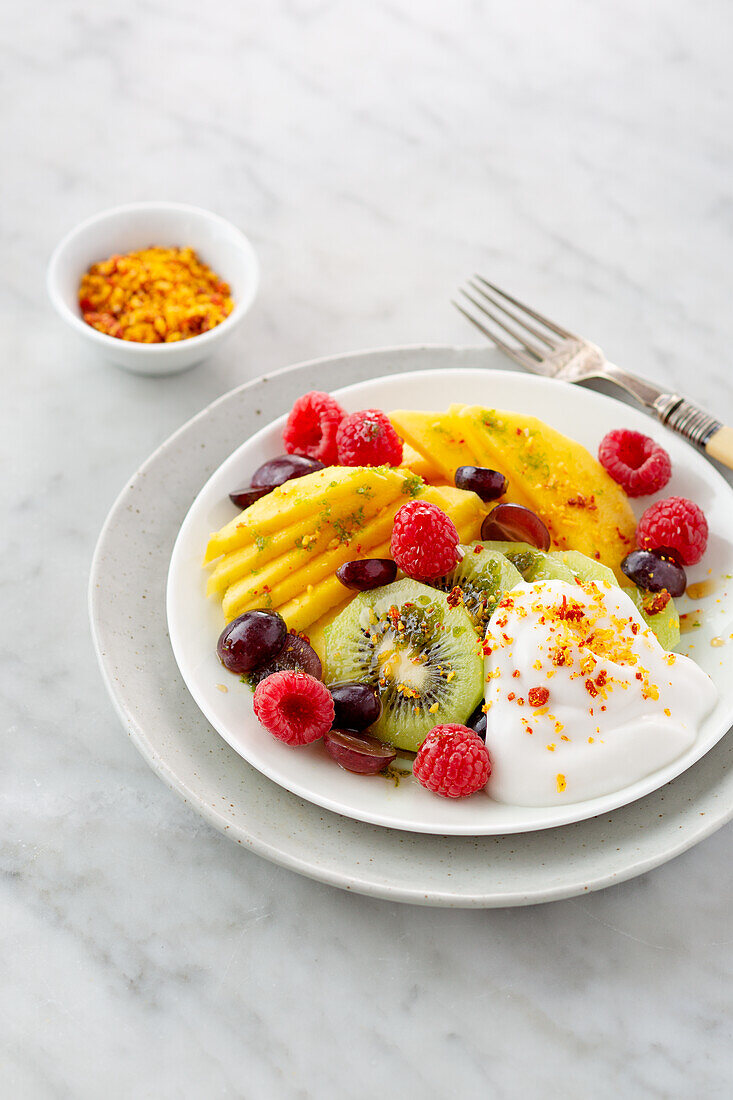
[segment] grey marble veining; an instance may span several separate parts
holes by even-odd
[[[183,421],[236,383],[288,363],[359,347],[474,339],[446,302],[457,282],[478,268],[599,342],[614,361],[685,390],[731,423],[732,266],[730,9],[722,0],[481,3],[222,0],[208,9],[190,0],[102,4],[42,1],[6,7],[0,18],[3,163],[0,181],[3,514],[6,552],[2,571],[0,833],[0,1093],[20,1098],[178,1097],[724,1097],[731,1091],[731,829],[642,879],[581,899],[526,910],[463,912],[421,910],[347,895],[269,865],[217,835],[158,781],[125,738],[97,674],[86,622],[86,581],[96,534],[118,489],[149,452]],[[204,367],[174,379],[145,380],[105,367],[63,330],[44,300],[44,265],[57,238],[83,216],[118,202],[152,196],[210,206],[244,227],[260,253],[262,291],[236,343]]]

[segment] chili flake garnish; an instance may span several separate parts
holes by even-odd
[[[450,608],[454,608],[463,603],[463,592],[460,586],[454,586],[447,595],[446,600]]]
[[[572,507],[584,508],[589,511],[593,511],[597,509],[597,506],[593,495],[587,498],[580,493],[578,496],[568,499],[567,504]]]
[[[568,603],[567,596],[563,595],[561,603],[555,610],[558,619],[566,621],[573,621],[580,622],[584,617],[584,608],[578,603]]]
[[[669,592],[664,589],[654,596],[654,598],[644,607],[648,615],[655,615],[664,610],[671,598]]]
[[[528,693],[528,701],[530,706],[534,708],[542,707],[548,702],[550,693],[546,687],[537,687],[531,688]]]
[[[79,289],[79,303],[84,321],[99,332],[124,340],[145,343],[173,342],[199,335],[216,327],[231,313],[234,306],[229,285],[201,261],[193,249],[151,247],[125,255],[115,255],[91,266],[82,278]]]

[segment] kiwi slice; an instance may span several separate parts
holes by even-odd
[[[496,541],[484,543],[486,547],[501,553],[511,562],[521,575],[524,581],[531,582],[546,580],[563,580],[573,584],[576,575],[564,562],[557,557],[542,551],[526,543]]]
[[[650,593],[635,586],[629,589],[625,589],[634,601],[646,623],[651,629],[664,649],[668,651],[674,650],[678,646],[681,636],[679,615],[673,599],[666,592],[660,593]]]
[[[488,620],[505,593],[523,580],[520,573],[504,554],[494,549],[490,543],[474,542],[462,547],[463,558],[449,574],[434,583],[437,588],[450,594],[449,603],[454,602],[456,592],[469,614],[479,637],[484,638]]]
[[[483,696],[483,662],[479,644],[468,613],[462,605],[451,607],[445,594],[416,581],[406,579],[357,595],[326,629],[324,681],[328,684],[355,681],[372,684],[378,689],[382,703],[382,715],[368,732],[400,749],[416,752],[432,726],[447,722],[465,722]]]
[[[611,569],[599,562],[592,559],[578,551],[554,551],[549,553],[552,558],[561,562],[570,569],[573,574],[582,584],[588,582],[607,583],[615,587],[619,586],[615,575]]]

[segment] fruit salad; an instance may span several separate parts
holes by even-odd
[[[582,801],[626,787],[675,759],[691,746],[717,695],[711,680],[689,659],[673,652],[681,637],[675,599],[686,591],[685,566],[701,560],[708,539],[707,522],[695,502],[672,496],[654,501],[637,523],[628,498],[661,492],[671,476],[670,458],[659,444],[638,432],[613,431],[599,442],[598,458],[539,419],[516,412],[453,404],[446,412],[367,409],[348,414],[331,395],[312,391],[296,401],[283,431],[284,453],[266,462],[229,495],[237,514],[207,541],[207,595],[220,602],[226,624],[216,646],[222,665],[251,685],[255,717],[273,736],[299,752],[307,745],[346,770],[372,777],[409,762],[414,780],[436,795],[451,798],[485,795],[515,805],[542,806]]]

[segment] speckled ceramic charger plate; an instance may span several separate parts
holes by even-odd
[[[165,613],[166,578],[172,547],[184,516],[203,483],[229,454],[254,431],[286,410],[300,393],[313,388],[328,390],[377,376],[415,370],[504,366],[490,349],[406,348],[353,354],[310,363],[255,381],[227,394],[189,422],[156,451],[125,488],[109,514],[96,551],[90,585],[90,613],[101,669],[124,726],[151,767],[215,826],[258,854],[299,872],[343,888],[395,900],[444,906],[489,907],[536,903],[579,894],[641,874],[691,847],[733,817],[733,744],[728,736],[683,775],[654,793],[619,810],[577,824],[532,833],[487,837],[443,837],[407,833],[361,823],[323,810],[273,784],[236,754],[207,723],[183,684],[168,641]]]

